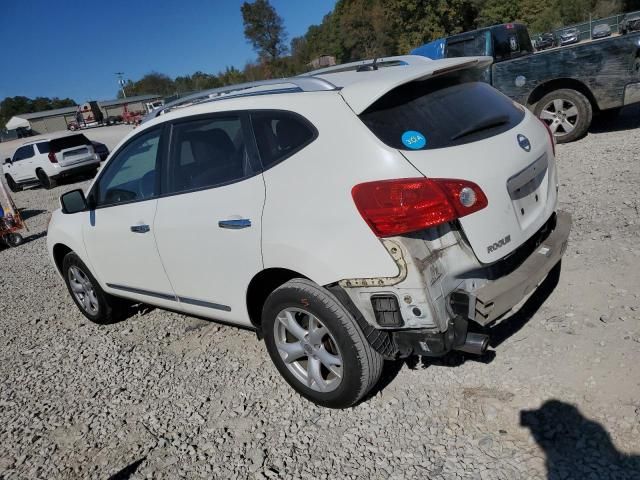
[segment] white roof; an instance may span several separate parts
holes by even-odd
[[[486,67],[492,63],[492,57],[466,57],[437,60],[431,60],[421,56],[407,55],[408,56],[388,57],[377,61],[383,64],[391,62],[402,62],[394,66],[382,67],[376,70],[358,71],[356,66],[360,65],[371,64],[371,60],[328,68],[306,74],[326,80],[337,86],[342,87],[341,94],[356,114],[360,114],[369,106],[389,91],[403,84],[460,69]],[[355,68],[345,71],[347,66],[352,66]]]
[[[22,127],[28,128],[30,125],[29,121],[21,117],[15,116],[13,116],[6,124],[5,128],[8,130],[13,130]]]

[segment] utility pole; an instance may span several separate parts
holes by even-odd
[[[123,98],[127,98],[126,93],[124,86],[125,86],[125,82],[123,76],[124,76],[124,72],[116,72],[115,74],[118,78],[118,82],[121,87],[121,89],[123,94]]]

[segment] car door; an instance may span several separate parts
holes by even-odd
[[[172,289],[159,257],[152,227],[156,213],[163,149],[163,127],[143,131],[133,137],[115,153],[113,158],[104,168],[88,195],[88,200],[92,208],[87,222],[83,227],[83,237],[91,266],[104,287],[118,294],[161,306],[175,307],[176,303]]]
[[[247,114],[231,113],[202,116],[172,123],[170,152],[164,177],[163,197],[159,199],[154,225],[155,236],[162,261],[184,312],[250,326],[247,312],[246,293],[249,283],[255,274],[262,270],[261,241],[261,216],[265,198],[265,188],[251,137]]]
[[[34,154],[34,150],[33,145],[25,145],[19,148],[15,153],[13,157],[13,162],[7,173],[9,173],[15,181],[20,182],[35,178],[35,174],[31,171],[33,170],[32,165]]]

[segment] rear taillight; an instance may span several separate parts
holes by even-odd
[[[49,161],[52,163],[58,163],[58,161],[56,157],[55,152],[51,151],[48,154]]]
[[[486,196],[478,185],[469,181],[453,179],[438,179],[416,178],[369,182],[356,185],[352,190],[352,197],[361,215],[378,237],[385,237],[403,234],[424,229],[452,221],[482,209],[489,205]]]
[[[544,120],[540,119],[539,119],[546,129],[548,133],[552,147],[554,158],[556,153],[555,148],[556,146],[555,137],[549,126]]]

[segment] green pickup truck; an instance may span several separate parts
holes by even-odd
[[[579,43],[572,45],[538,52],[534,52],[526,26],[514,23],[489,27],[436,40],[414,50],[410,54],[426,56],[433,59],[468,56],[491,56],[495,60],[485,73],[486,81],[516,101],[528,107],[547,123],[554,134],[558,143],[569,142],[581,137],[587,132],[594,115],[615,114],[624,106],[640,102],[640,32]]]

